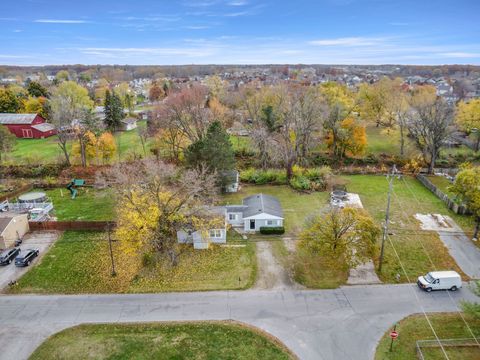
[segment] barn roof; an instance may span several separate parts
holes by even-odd
[[[49,123],[41,123],[43,124],[32,125],[32,129],[33,128],[41,132],[48,132],[55,129],[55,126]]]
[[[34,120],[36,118],[37,114],[24,114],[4,113],[0,113],[0,124],[5,125],[16,125],[31,124]]]

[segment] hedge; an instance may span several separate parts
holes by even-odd
[[[281,227],[260,227],[260,233],[262,234],[269,235],[276,234],[280,235],[285,233],[285,230],[283,226],[279,226]]]

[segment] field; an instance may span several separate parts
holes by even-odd
[[[267,360],[272,359],[294,359],[293,355],[279,342],[259,331],[231,322],[199,322],[197,323],[165,323],[98,325],[83,325],[67,329],[50,337],[34,352],[30,359],[178,359],[235,359],[244,360],[258,358]]]
[[[443,176],[427,176],[431,183],[432,183],[445,194],[452,198],[456,197],[455,196],[449,189],[449,187],[453,185],[448,179]]]
[[[465,230],[470,232],[473,228],[473,220],[469,217],[457,215],[447,209],[443,202],[437,198],[416,179],[404,176],[401,180],[394,180],[393,193],[391,203],[390,241],[386,241],[384,266],[380,277],[383,282],[396,282],[398,273],[400,282],[408,281],[395,254],[395,248],[408,276],[411,280],[420,274],[431,271],[433,265],[439,269],[452,269],[462,273],[449,254],[447,249],[435,233],[420,231],[419,222],[413,217],[417,213],[425,214],[432,213],[449,215]],[[358,193],[366,210],[381,224],[385,216],[388,187],[388,182],[384,176],[369,176],[358,175],[344,177],[348,182],[347,187],[350,192]]]
[[[81,221],[92,221],[97,220],[99,221],[114,220],[115,216],[115,198],[112,189],[102,190],[97,190],[87,187],[79,187],[77,198],[71,199],[70,191],[65,188],[59,188],[45,191],[48,196],[53,203],[54,207],[54,215],[61,221],[70,221],[74,220]]]
[[[16,143],[12,152],[6,156],[8,161],[15,164],[43,164],[56,163],[64,161],[64,156],[62,151],[58,145],[56,137],[55,136],[45,139],[17,139]],[[117,153],[115,161],[120,157],[121,160],[127,160],[132,158],[135,154],[138,156],[145,156],[138,133],[137,129],[126,132],[119,132],[115,134],[117,146]],[[138,121],[138,128],[146,127],[146,121]],[[146,147],[147,154],[149,154],[149,143]],[[69,152],[71,150],[71,141],[68,145]]]
[[[399,334],[398,338],[394,343],[392,352],[389,352],[390,342],[389,333],[391,329],[387,331],[378,344],[375,359],[378,360],[406,360],[417,359],[416,350],[416,341],[421,340],[436,340],[430,328],[424,315],[414,315],[401,320],[397,326],[396,330]],[[437,334],[439,339],[461,339],[472,338],[472,335],[458,313],[439,313],[427,315],[430,321]],[[480,358],[480,349],[477,345],[472,347],[444,347],[450,360],[475,360]],[[431,348],[427,349],[423,348],[422,352],[426,360],[441,360],[446,358],[440,348]],[[480,319],[476,319],[464,315],[467,323],[476,337],[480,336]]]
[[[113,247],[117,276],[111,278],[111,264],[106,233],[98,232],[68,231],[57,241],[43,259],[19,280],[17,287],[10,289],[15,293],[112,293],[182,291],[241,289],[249,287],[253,284],[256,274],[256,261],[254,244],[248,243],[243,247],[214,247],[205,251],[194,250],[192,246],[187,245],[177,267],[156,265],[142,266],[142,259],[134,255],[128,255],[121,251],[118,243],[114,242]],[[228,244],[242,245],[236,241]]]

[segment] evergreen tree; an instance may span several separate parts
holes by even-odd
[[[37,97],[48,97],[48,90],[39,83],[34,81],[30,81],[28,85],[27,90],[30,96]]]
[[[189,146],[186,151],[185,156],[187,163],[190,167],[197,167],[206,166],[209,171],[221,173],[235,168],[235,161],[234,152],[230,141],[229,136],[223,128],[220,122],[216,121],[209,126],[206,136]]]
[[[113,92],[111,92],[107,89],[105,93],[104,112],[105,116],[104,121],[105,125],[109,130],[114,131],[119,128],[121,120],[124,118],[123,105],[120,97]]]

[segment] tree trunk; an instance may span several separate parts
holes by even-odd
[[[473,238],[474,239],[478,239],[478,237],[480,229],[480,217],[477,217],[476,220],[476,224],[474,233]]]
[[[436,160],[437,156],[437,152],[435,150],[431,155],[431,160],[429,165],[428,174],[433,174]]]
[[[82,167],[87,167],[86,152],[86,150],[85,141],[81,135],[79,137],[80,152],[81,156]]]
[[[475,143],[475,152],[478,152],[480,149],[480,133],[477,133],[477,139]],[[480,130],[476,130],[479,131],[480,131]]]
[[[67,166],[71,166],[70,158],[68,152],[66,144],[66,141],[60,141],[58,144],[64,154]]]
[[[404,155],[404,146],[405,142],[404,135],[404,130],[403,126],[400,126],[400,156],[403,157]]]
[[[289,183],[293,176],[293,161],[289,159],[286,163],[286,170],[287,182]]]

